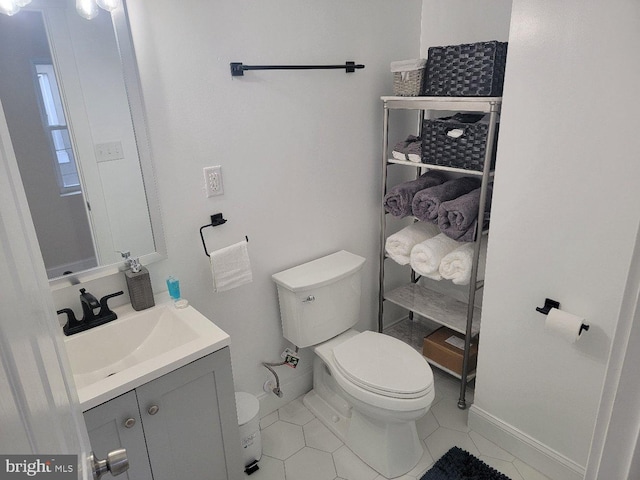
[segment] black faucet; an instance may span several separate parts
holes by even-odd
[[[117,315],[109,308],[107,303],[109,299],[123,294],[125,292],[121,291],[104,296],[99,301],[83,287],[80,291],[80,299],[83,311],[83,319],[77,320],[72,309],[67,308],[57,311],[57,314],[65,313],[67,316],[67,322],[62,329],[66,336],[81,332],[117,319]],[[101,308],[97,314],[95,312],[96,308]]]
[[[83,287],[80,291],[80,299],[83,311],[83,322],[92,322],[96,318],[93,310],[100,307],[98,300],[90,293],[86,291]]]

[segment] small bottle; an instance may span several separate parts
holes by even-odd
[[[131,258],[129,252],[123,252],[122,255],[130,269],[124,271],[131,303],[134,310],[138,311],[153,307],[155,304],[149,273],[147,269],[141,265],[138,258]]]
[[[184,308],[188,306],[188,301],[181,298],[180,285],[179,280],[173,276],[169,276],[166,281],[168,289],[169,294],[174,303],[175,308]]]
[[[180,287],[179,280],[172,276],[169,276],[166,281],[170,297],[175,301],[180,300]]]

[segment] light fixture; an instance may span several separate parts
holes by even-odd
[[[117,9],[120,5],[121,4],[121,0],[97,0],[97,3],[99,7],[107,11],[111,12]]]
[[[13,0],[0,0],[0,13],[10,16],[11,16],[15,14],[20,10],[20,6],[16,4]]]
[[[123,0],[76,0],[76,9],[79,15],[89,20],[95,18],[99,13],[99,7],[107,11],[112,12],[121,6]],[[0,0],[0,13],[11,16],[19,12],[21,8],[31,3],[32,0]]]
[[[88,20],[95,18],[99,13],[98,5],[95,0],[76,0],[76,10],[79,15]]]

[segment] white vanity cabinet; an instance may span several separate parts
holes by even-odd
[[[103,458],[109,451],[119,447],[126,448],[129,455],[130,469],[124,473],[132,480],[173,480],[183,478],[193,480],[221,480],[242,478],[242,464],[229,351],[226,347],[136,388],[122,395],[89,410],[84,413],[92,448],[98,458]]]

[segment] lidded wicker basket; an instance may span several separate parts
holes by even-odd
[[[391,71],[393,74],[393,91],[395,96],[419,96],[422,90],[426,66],[426,59],[415,59],[413,60],[398,61],[391,63]]]

